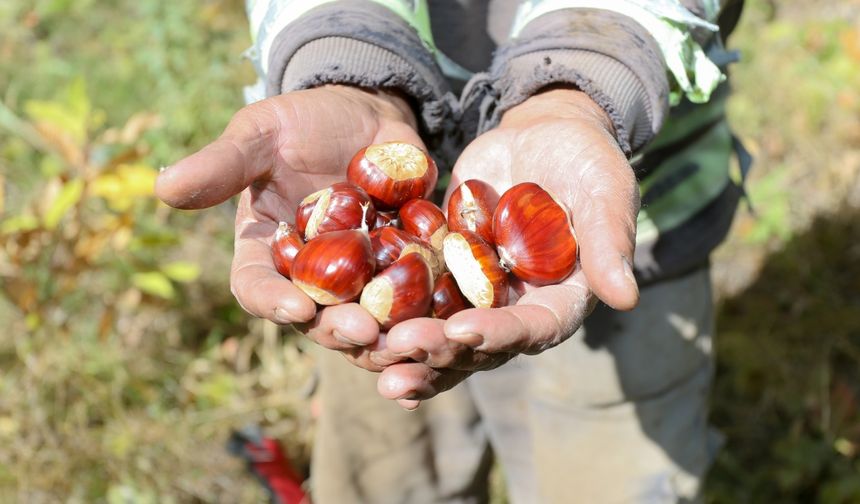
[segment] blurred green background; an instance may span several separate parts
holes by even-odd
[[[241,104],[241,86],[254,80],[250,65],[239,56],[250,43],[240,2],[201,0],[183,2],[66,0],[0,2],[0,431],[0,502],[124,502],[251,501],[264,499],[262,490],[223,449],[229,430],[255,421],[284,442],[291,455],[305,471],[312,429],[313,362],[303,338],[246,316],[231,298],[227,281],[232,239],[232,209],[229,204],[201,214],[172,211],[155,201],[150,188],[158,169],[214,138]],[[714,277],[719,301],[718,376],[713,396],[713,421],[727,439],[707,485],[707,503],[860,503],[860,89],[860,1],[783,2],[751,0],[730,46],[743,50],[743,61],[732,69],[736,92],[729,105],[732,123],[758,159],[748,189],[755,210],[741,209],[729,240],[714,255]]]

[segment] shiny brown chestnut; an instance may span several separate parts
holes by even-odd
[[[425,316],[429,313],[432,301],[433,282],[430,267],[420,254],[408,254],[396,261],[370,281],[363,289],[360,300],[360,305],[373,315],[383,329],[389,329],[399,322],[413,318]]]
[[[448,228],[445,216],[441,209],[430,201],[422,199],[413,199],[408,201],[400,208],[399,215],[403,230],[419,238],[428,243],[436,250],[442,250],[442,241],[448,232]]]
[[[458,287],[454,278],[450,272],[445,272],[437,278],[433,290],[432,316],[441,319],[446,319],[455,313],[466,309],[471,306]]]
[[[382,270],[388,267],[399,258],[401,253],[406,246],[412,244],[422,245],[419,239],[402,230],[390,226],[386,227],[378,228],[370,232],[370,238],[374,256],[376,260],[377,270]]]
[[[285,277],[290,278],[290,273],[292,264],[298,252],[304,245],[303,240],[294,226],[285,222],[280,222],[273,239],[272,246],[272,258],[277,271]]]
[[[366,230],[341,230],[322,234],[306,243],[298,252],[291,266],[292,282],[316,302],[322,305],[334,305],[352,301],[359,297],[363,288],[372,279],[375,269],[375,262],[369,238]]]
[[[493,218],[493,234],[502,266],[510,271],[518,278],[533,285],[539,286],[559,283],[573,272],[577,257],[577,242],[568,211],[548,192],[535,183],[526,182],[513,186],[501,196]]]
[[[493,244],[494,240],[492,230],[493,214],[499,200],[499,195],[492,186],[480,180],[470,179],[462,183],[452,192],[448,202],[448,227],[450,231],[457,231],[468,230],[476,233],[489,244]]]
[[[367,191],[377,209],[382,210],[396,209],[412,198],[426,198],[435,187],[438,171],[434,161],[420,148],[405,142],[388,142],[369,146],[360,150],[352,159],[347,170],[347,179]]]
[[[376,212],[371,202],[370,197],[362,188],[348,182],[339,182],[308,196],[300,203],[296,213],[297,217],[297,227],[307,240],[311,240],[320,234],[333,231],[362,228],[363,222],[369,228],[374,225],[376,218]],[[366,213],[362,211],[362,205],[369,205]]]
[[[499,259],[494,249],[480,238],[476,233],[469,231],[451,232],[444,238],[443,245],[444,260],[464,296],[477,308],[499,307],[507,304],[508,296],[508,281],[507,274],[499,264]]]

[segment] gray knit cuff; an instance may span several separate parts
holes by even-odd
[[[541,16],[528,24],[518,37],[497,52],[489,75],[496,98],[496,106],[492,113],[487,115],[479,126],[480,132],[497,126],[503,113],[550,84],[568,83],[574,85],[587,94],[607,112],[614,124],[619,144],[628,156],[651,140],[660,129],[668,109],[668,82],[665,65],[657,43],[643,27],[630,18],[613,12],[594,9],[566,9]]]
[[[299,22],[292,23],[276,37],[270,54],[267,95],[272,96],[280,93],[334,83],[348,84],[371,88],[389,88],[398,89],[413,99],[423,133],[434,135],[453,129],[457,113],[457,102],[436,64],[433,56],[409,24],[381,5],[365,0],[345,0],[313,9],[301,17]]]

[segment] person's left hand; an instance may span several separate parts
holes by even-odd
[[[379,377],[378,390],[383,397],[394,399],[407,409],[414,409],[421,401],[453,387],[474,372],[495,368],[521,353],[536,354],[561,343],[577,330],[598,299],[618,310],[630,310],[638,304],[639,291],[631,269],[639,198],[635,175],[613,135],[613,127],[606,113],[584,93],[570,89],[551,89],[532,97],[505,113],[499,127],[480,136],[465,149],[454,169],[447,197],[463,180],[480,179],[492,185],[500,194],[519,182],[537,182],[569,207],[579,246],[579,263],[574,273],[560,284],[537,288],[520,282],[512,282],[514,305],[495,309],[471,309],[456,314],[446,321],[428,318],[411,319],[394,326],[387,335],[387,349],[372,357],[386,366]]]

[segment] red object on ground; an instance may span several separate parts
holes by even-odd
[[[302,478],[294,468],[277,440],[261,436],[259,432],[233,432],[227,448],[234,454],[242,458],[247,462],[249,471],[266,487],[270,495],[270,501],[274,504],[310,504],[310,500],[302,488]]]

